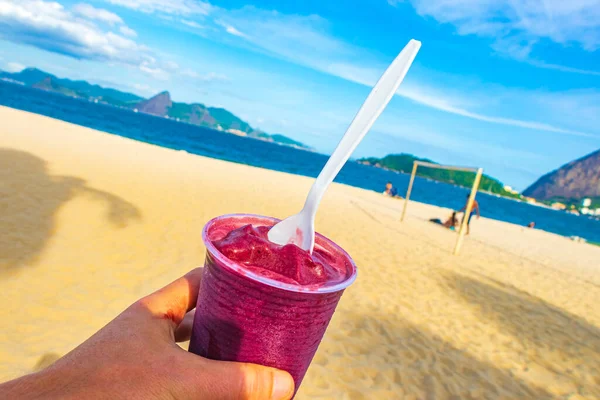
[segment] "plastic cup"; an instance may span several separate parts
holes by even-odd
[[[221,238],[229,231],[248,224],[271,226],[280,221],[276,218],[243,214],[233,214],[214,218],[204,226],[202,237],[207,250],[204,270],[198,298],[189,351],[209,359],[255,363],[288,371],[294,379],[297,391],[319,345],[343,292],[356,278],[356,266],[348,254],[334,243],[320,234],[316,234],[316,245],[324,248],[336,257],[341,257],[348,268],[348,279],[335,285],[310,288],[284,283],[258,275],[245,269],[242,265],[228,259],[213,246],[211,239]]]

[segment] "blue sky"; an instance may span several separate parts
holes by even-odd
[[[408,152],[444,163],[484,167],[486,172],[521,190],[542,174],[600,147],[600,0],[523,1],[466,0],[264,1],[122,0],[0,0],[0,69],[17,71],[26,66],[35,66],[62,77],[81,79],[147,96],[169,89],[174,100],[225,107],[257,127],[271,133],[282,133],[330,153],[381,73],[411,38],[421,40],[423,46],[398,93],[355,153],[356,157]]]

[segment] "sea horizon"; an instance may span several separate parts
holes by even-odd
[[[0,105],[35,113],[115,135],[171,149],[242,164],[314,178],[328,159],[328,154],[245,136],[240,136],[229,133],[147,113],[135,112],[130,109],[23,86],[12,82],[0,81]],[[600,242],[600,221],[586,216],[577,216],[553,209],[508,198],[480,190],[478,196],[483,216],[489,218],[522,226],[535,221],[536,228],[567,237],[579,237],[591,242]],[[356,158],[351,158],[335,180],[335,182],[371,191],[382,192],[386,182],[391,180],[401,196],[406,192],[410,175],[403,172],[358,163]],[[417,176],[411,200],[451,209],[457,209],[463,206],[464,196],[470,189],[462,186]],[[172,129],[184,134],[177,136],[172,135]],[[162,122],[157,124],[147,123],[148,119]],[[115,110],[110,116],[104,115],[108,110]],[[298,156],[298,151],[305,156]],[[293,159],[299,157],[300,161]]]

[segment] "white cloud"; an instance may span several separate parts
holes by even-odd
[[[600,8],[597,0],[543,1],[534,0],[512,1],[482,0],[459,0],[455,1],[441,0],[410,0],[420,15],[433,17],[440,22],[454,24],[460,34],[476,34],[484,36],[491,36],[508,37],[522,35],[526,38],[537,39],[545,38],[559,44],[576,43],[589,52],[600,48]]]
[[[25,66],[19,63],[15,62],[9,62],[5,64],[4,70],[8,72],[18,72],[22,71],[25,67]]]
[[[142,84],[136,83],[128,85],[139,93],[150,94],[157,93],[158,91],[147,84]]]
[[[157,66],[152,63],[147,61],[143,61],[139,66],[139,70],[152,77],[159,80],[168,80],[170,76],[169,72],[164,69]]]
[[[196,79],[200,81],[207,82],[228,82],[231,80],[226,75],[218,73],[212,72],[205,74],[200,74],[190,69],[186,69],[180,72],[182,75]]]
[[[376,130],[378,132],[394,138],[400,138],[423,144],[448,150],[458,154],[468,155],[483,159],[493,154],[499,159],[513,160],[515,159],[539,160],[544,158],[543,154],[533,152],[505,147],[463,137],[459,140],[437,132],[425,129],[421,126],[407,124],[405,121],[396,121],[396,123],[390,124],[378,124]]]
[[[366,86],[373,86],[387,66],[377,61],[367,50],[350,45],[335,38],[329,32],[328,22],[321,17],[313,15],[309,16],[287,15],[272,11],[259,10],[254,7],[244,7],[243,9],[230,12],[221,12],[217,23],[224,26],[237,26],[245,33],[239,43],[261,52],[354,82]],[[591,134],[542,122],[495,116],[471,110],[468,107],[473,105],[443,91],[412,83],[409,72],[406,82],[399,88],[398,95],[434,109],[476,120],[490,123],[578,136],[595,137]],[[361,60],[363,64],[356,64],[356,60]],[[479,100],[486,100],[480,96]]]
[[[83,4],[76,4],[72,9],[73,12],[78,15],[88,19],[89,20],[95,20],[110,24],[111,25],[118,24],[122,24],[123,20],[116,14],[104,9],[95,8],[91,5],[81,3]]]
[[[182,23],[193,28],[198,29],[203,29],[206,28],[202,25],[194,21],[185,19],[182,19],[181,22]]]
[[[177,71],[180,68],[178,64],[172,61],[167,61],[164,63],[164,67],[169,70],[173,71]]]
[[[216,21],[218,25],[222,26],[225,30],[228,33],[232,35],[244,38],[247,38],[247,35],[246,35],[233,26],[222,21]]]
[[[193,78],[198,78],[200,75],[194,71],[190,69],[185,69],[187,70],[181,71],[182,75],[187,76]]]
[[[567,129],[540,122],[500,117],[492,116],[470,111],[466,109],[455,106],[450,103],[447,98],[436,96],[421,92],[418,88],[400,88],[398,94],[409,99],[421,104],[443,111],[481,121],[498,124],[517,127],[558,133],[586,137],[598,137],[592,134],[575,130]]]
[[[226,32],[235,36],[244,37],[246,37],[246,35],[239,31],[239,30],[232,26],[226,26]]]
[[[353,66],[357,59],[373,60],[371,56],[363,49],[357,48],[333,37],[329,32],[330,28],[328,21],[317,15],[304,16],[283,14],[276,11],[263,10],[252,6],[247,6],[237,10],[231,10],[214,9],[212,14],[216,24],[225,28],[237,45],[243,46],[259,52],[298,64],[336,75],[330,68],[331,64]]]
[[[204,15],[208,14],[211,8],[210,4],[199,0],[105,0],[112,4],[121,6],[147,13],[161,13],[181,15],[191,15],[195,14]]]
[[[545,40],[562,45],[577,45],[586,51],[591,52],[600,48],[600,3],[596,0],[545,1],[533,0],[511,1],[484,0],[410,0],[420,16],[431,17],[439,22],[454,25],[459,35],[475,35],[494,39],[493,48],[500,53],[542,68],[554,69],[568,72],[598,75],[599,71],[592,71],[546,63],[531,57],[531,52],[536,43]],[[397,5],[397,1],[389,0],[390,5]]]
[[[372,64],[379,65],[372,56],[362,49],[355,47],[335,38],[329,34],[329,22],[316,15],[307,16],[282,14],[276,11],[267,11],[248,6],[238,10],[231,11],[221,10],[215,10],[215,17],[219,23],[234,26],[244,33],[245,37],[236,37],[229,35],[223,38],[222,29],[219,36],[213,36],[214,40],[219,40],[260,53],[300,65],[354,82],[366,85],[372,84],[371,80],[376,80],[383,70],[379,71]],[[357,59],[370,66],[361,66],[353,64]],[[294,94],[286,97],[295,99],[299,98]],[[291,88],[286,88],[288,94]]]
[[[146,48],[129,39],[99,28],[90,21],[76,16],[58,3],[39,0],[22,0],[18,3],[7,0],[0,0],[0,35],[4,38],[16,42],[31,45],[46,50],[81,59],[116,61],[128,64],[137,63],[145,59],[148,52]]]
[[[131,38],[137,37],[137,32],[126,25],[124,23],[121,17],[114,13],[104,9],[96,8],[91,5],[83,3],[79,3],[72,7],[73,13],[88,20],[99,21],[110,25],[111,26],[118,25],[119,32],[125,36]]]
[[[135,68],[157,79],[164,80],[169,78],[171,74],[180,68],[174,62],[157,60],[149,48],[134,41],[136,33],[125,25],[118,15],[84,4],[79,4],[70,10],[58,3],[42,0],[21,0],[17,3],[11,0],[0,0],[0,37],[14,42],[30,45],[48,51],[79,59],[107,62],[111,64],[120,64]],[[109,25],[119,24],[120,35],[96,24],[97,20]]]
[[[585,90],[573,90],[559,94],[543,93],[535,93],[526,100],[537,107],[549,110],[550,114],[558,116],[565,119],[574,121],[578,125],[595,129],[600,125],[600,91],[592,89]]]
[[[148,75],[158,80],[169,80],[173,74],[181,74],[181,69],[179,65],[175,62],[167,60],[165,61],[158,61],[153,57],[149,57],[148,59],[143,61],[139,64],[138,69]]]
[[[227,76],[223,74],[211,72],[201,77],[202,80],[206,81],[215,82],[213,81],[229,82],[230,78]]]
[[[367,86],[373,86],[377,81],[379,77],[383,72],[384,67],[382,64],[380,72],[377,67],[369,67],[359,66],[347,63],[332,62],[325,66],[325,71],[335,76],[357,83]]]
[[[236,10],[226,10],[202,2],[194,3],[200,8],[194,9],[187,0],[171,0],[164,2],[157,0],[105,0],[145,12],[156,12],[163,17],[167,14],[200,14],[206,23],[223,28],[229,35],[212,37],[243,47],[351,81],[362,85],[373,86],[387,65],[379,61],[366,49],[360,48],[335,38],[330,32],[329,22],[318,15],[290,15],[249,6]],[[501,39],[496,42],[498,49],[525,58],[537,39],[504,34],[503,22],[473,17],[477,15],[493,15],[504,10],[505,6],[497,5],[494,0],[461,0],[456,6],[454,2],[435,2],[438,7],[424,5],[420,12],[433,14],[444,13],[445,22],[466,21],[460,26],[461,34],[479,32],[486,35],[499,34]],[[488,123],[580,136],[593,136],[588,133],[543,122],[489,115],[475,110],[482,109],[482,104],[466,102],[441,90],[418,85],[411,81],[411,73],[399,91],[399,95],[426,106],[445,112]],[[181,74],[201,80],[210,81],[222,79],[215,75],[200,75],[190,70],[183,70]],[[144,65],[142,70],[158,78],[165,76],[164,68],[150,67]],[[521,31],[544,32],[541,28],[534,29],[521,20]],[[183,24],[193,27],[198,23],[187,18]],[[207,29],[209,35],[219,34],[219,30]],[[486,100],[485,96],[479,96],[478,100]],[[586,39],[588,47],[591,39]],[[470,8],[467,13],[463,8]]]
[[[121,26],[119,29],[120,32],[124,35],[128,37],[133,38],[137,37],[137,32],[134,30],[126,26]]]
[[[555,64],[549,63],[542,61],[529,59],[527,62],[532,65],[542,68],[574,73],[586,75],[600,76],[600,70],[596,71],[576,68]]]

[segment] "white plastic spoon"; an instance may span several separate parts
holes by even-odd
[[[356,115],[346,132],[314,183],[310,190],[302,210],[298,213],[289,217],[272,227],[268,233],[268,237],[270,241],[280,245],[293,244],[312,253],[315,240],[314,218],[319,204],[326,190],[348,159],[354,150],[386,107],[403,80],[421,46],[420,42],[412,39],[405,47],[384,73],[375,86]]]

